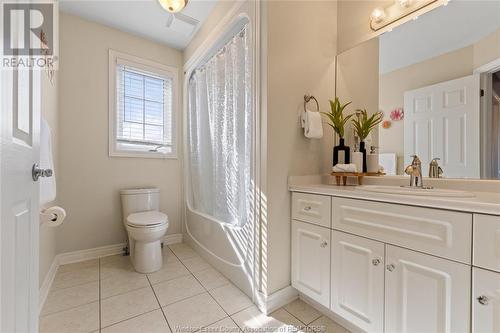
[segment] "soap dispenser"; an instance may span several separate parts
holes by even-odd
[[[377,152],[376,151],[377,147],[375,146],[370,146],[370,152],[367,156],[367,172],[370,173],[378,173],[380,168],[379,163],[379,156]]]

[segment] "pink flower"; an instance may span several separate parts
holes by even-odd
[[[396,121],[402,120],[404,117],[404,112],[403,108],[397,108],[392,111],[391,110],[390,116],[391,120]]]

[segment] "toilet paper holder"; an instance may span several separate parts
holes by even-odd
[[[59,216],[55,213],[46,213],[45,210],[43,210],[40,212],[40,216],[49,217],[49,220],[52,221],[56,221],[58,217]]]

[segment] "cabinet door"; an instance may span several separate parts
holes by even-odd
[[[332,294],[331,305],[331,310],[358,327],[367,332],[383,332],[384,308],[384,244],[379,242],[333,230],[332,235],[332,267],[331,271],[332,279],[331,290]]]
[[[500,332],[500,273],[497,273],[477,268],[473,268],[473,297],[472,301],[473,307],[473,332],[475,333]]]
[[[470,282],[471,270],[470,266],[392,246],[386,245],[385,304],[385,322],[386,332],[436,332],[447,333],[466,332],[470,330]]]
[[[329,307],[330,291],[330,229],[294,220],[292,223],[292,286],[309,297],[326,307]]]

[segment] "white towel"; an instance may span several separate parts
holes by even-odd
[[[40,146],[40,160],[39,167],[42,169],[52,169],[54,174],[50,177],[39,177],[40,185],[40,204],[46,204],[56,199],[56,185],[53,161],[52,151],[51,134],[51,130],[48,124],[45,119],[41,119]]]
[[[351,163],[352,164],[336,164],[332,169],[333,172],[357,172],[357,168],[356,165]]]
[[[322,120],[320,112],[315,112],[307,110],[303,116],[305,118],[303,126],[304,126],[304,134],[306,138],[313,139],[318,139],[323,137],[323,133]]]

